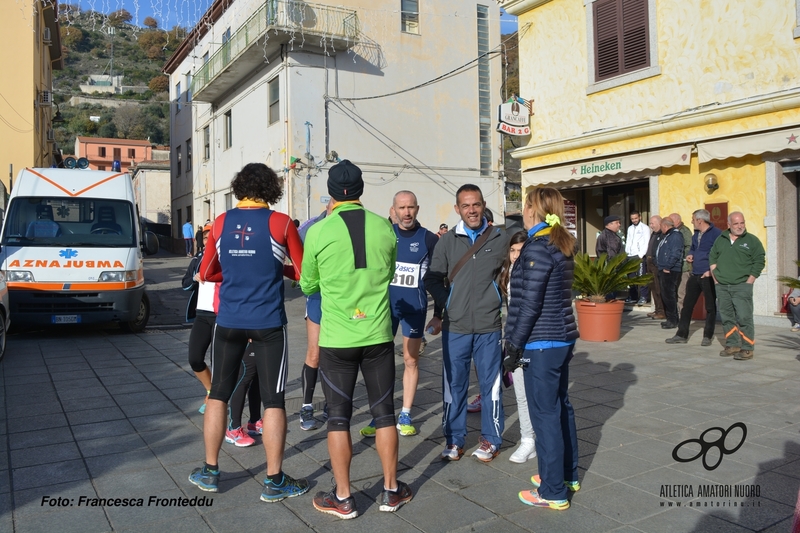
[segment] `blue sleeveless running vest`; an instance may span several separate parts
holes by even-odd
[[[427,299],[424,286],[423,279],[428,267],[430,260],[425,238],[427,232],[426,228],[419,227],[412,237],[402,237],[398,225],[394,223],[393,228],[397,237],[397,259],[395,275],[389,287],[391,309],[394,315],[403,314],[425,314],[427,310]]]
[[[274,249],[281,247],[272,241],[269,224],[272,211],[268,209],[243,209],[235,208],[226,212],[222,232],[217,241],[217,249],[223,277],[219,291],[219,307],[216,323],[224,327],[238,329],[261,329],[281,327],[287,323],[284,304],[283,263],[276,258]]]

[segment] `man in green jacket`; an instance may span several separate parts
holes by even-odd
[[[306,236],[300,283],[304,294],[321,293],[322,309],[319,370],[323,389],[328,406],[328,449],[336,485],[330,492],[318,492],[312,501],[316,510],[345,519],[359,515],[350,490],[350,465],[352,457],[350,430],[354,391],[359,369],[363,374],[371,412],[376,428],[376,446],[383,467],[384,489],[380,497],[380,511],[394,511],[412,499],[413,493],[408,485],[397,480],[398,440],[394,410],[395,363],[389,296],[389,285],[395,273],[396,253],[396,236],[387,219],[364,209],[359,200],[364,188],[361,169],[345,159],[329,169],[328,191],[334,203],[330,215],[310,228]]]
[[[729,229],[725,231],[716,239],[709,255],[710,269],[716,285],[716,292],[726,338],[726,348],[720,352],[720,356],[732,356],[737,360],[747,360],[753,358],[755,337],[753,315],[753,284],[765,266],[765,251],[759,239],[746,231],[744,215],[740,212],[733,212],[728,217]]]

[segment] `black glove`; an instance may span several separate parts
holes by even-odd
[[[523,354],[523,350],[506,341],[505,346],[505,356],[503,360],[503,367],[506,372],[513,372],[517,368],[521,366],[519,362]]]

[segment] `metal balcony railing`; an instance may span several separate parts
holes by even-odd
[[[309,42],[309,37],[317,39],[321,46],[332,46],[334,42],[346,41],[355,44],[358,40],[360,29],[357,13],[352,10],[294,0],[267,0],[231,37],[229,41],[223,44],[195,74],[192,81],[192,93],[197,94],[242,53],[265,36],[268,31],[272,30],[293,35],[293,41],[298,43]]]

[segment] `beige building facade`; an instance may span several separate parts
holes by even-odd
[[[783,288],[776,277],[798,275],[794,261],[800,254],[797,211],[800,162],[800,3],[795,0],[755,0],[735,4],[697,0],[674,2],[642,0],[505,0],[500,4],[520,19],[520,84],[522,96],[535,101],[530,138],[511,155],[521,161],[523,190],[539,184],[558,187],[571,205],[580,247],[593,255],[595,241],[605,215],[616,214],[626,220],[633,209],[644,215],[679,213],[687,223],[694,209],[708,208],[716,225],[726,228],[729,212],[744,212],[748,230],[760,238],[767,251],[767,265],[755,285],[756,319],[776,323]]]
[[[56,112],[52,90],[53,70],[63,69],[63,63],[57,14],[58,2],[54,0],[33,0],[21,3],[10,1],[0,2],[0,48],[3,52],[1,61],[3,74],[0,78],[0,178],[7,189],[18,172],[27,167],[48,167],[55,163],[58,152],[53,131],[52,120]]]

